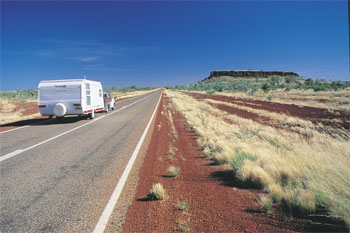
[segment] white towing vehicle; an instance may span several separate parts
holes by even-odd
[[[114,110],[115,108],[115,101],[111,94],[109,93],[104,93],[103,98],[104,96],[104,100],[105,112],[108,112],[109,108],[110,109]]]
[[[52,116],[54,115],[58,118],[62,118],[66,115],[74,115],[87,116],[92,119],[95,117],[95,112],[99,112],[105,110],[102,86],[100,82],[83,79],[69,79],[65,80],[55,80],[41,81],[38,86],[39,92],[38,94],[39,98],[39,109],[42,116]]]

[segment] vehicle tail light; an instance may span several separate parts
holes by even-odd
[[[79,107],[81,106],[81,103],[75,103],[72,105]]]
[[[48,106],[45,104],[41,104],[40,103],[39,108],[46,108]]]

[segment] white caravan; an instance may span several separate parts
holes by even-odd
[[[95,112],[104,111],[104,107],[103,92],[101,83],[99,82],[83,79],[69,79],[65,80],[55,80],[41,81],[38,86],[39,92],[38,94],[39,98],[39,109],[42,116],[51,116],[55,115],[57,118],[61,118],[67,115],[85,115],[93,119],[95,115]]]

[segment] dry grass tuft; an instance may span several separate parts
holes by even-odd
[[[177,223],[179,227],[180,231],[185,232],[186,232],[190,231],[191,221],[189,216],[185,216],[185,218],[183,219],[178,220]]]
[[[172,166],[170,166],[167,170],[172,177],[177,177],[180,173],[180,168]]]
[[[210,147],[204,147],[203,151],[203,155],[207,158],[211,158],[212,156],[211,152],[209,148]]]
[[[177,201],[176,206],[178,210],[187,211],[190,207],[190,206],[186,200],[181,202],[179,201]]]
[[[171,147],[170,145],[168,155],[167,156],[169,160],[176,160],[175,155],[175,149],[172,145]]]
[[[174,120],[173,122],[173,117],[171,112],[169,109],[168,114],[169,118],[168,116],[171,126],[171,130],[173,135],[177,140],[178,136],[177,131],[175,127]]]
[[[147,197],[151,200],[164,200],[168,198],[167,192],[166,191],[162,185],[163,184],[158,183],[153,185],[151,190],[147,193]]]
[[[273,180],[269,174],[262,168],[253,162],[249,161],[246,161],[244,165],[239,171],[237,174],[240,179],[245,182],[250,181],[252,182],[258,187],[264,188],[269,186],[269,185],[273,184]]]
[[[269,184],[268,190],[270,191],[272,200],[273,200],[273,202],[279,203],[281,201],[283,193],[283,190],[281,186],[277,184],[271,184],[270,186]]]
[[[273,203],[271,198],[267,196],[260,196],[258,200],[258,202],[263,210],[267,213],[271,211],[272,207],[272,205]]]

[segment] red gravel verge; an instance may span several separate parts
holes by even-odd
[[[264,192],[246,187],[234,181],[231,169],[216,165],[202,155],[202,151],[196,143],[197,135],[187,124],[183,116],[173,108],[164,107],[172,101],[163,94],[155,121],[155,129],[141,169],[139,175],[139,181],[135,197],[129,209],[124,226],[124,232],[164,232],[189,230],[193,232],[277,232],[304,231],[320,231],[335,230],[326,228],[322,225],[317,225],[308,220],[296,218],[292,219],[284,216],[280,210],[274,206],[271,212],[267,213],[262,212],[260,207],[256,200]],[[169,198],[162,201],[152,201],[147,198],[147,193],[155,183],[161,183],[167,191]],[[169,109],[172,113],[178,137],[174,137],[171,133],[171,127],[170,122],[164,114]],[[166,169],[172,165],[180,168],[180,175],[174,178],[169,176]],[[191,207],[185,211],[178,210],[175,204],[179,201],[187,201]],[[168,159],[169,144],[176,149],[175,160]]]
[[[326,110],[328,109],[310,107],[304,106],[300,106],[292,104],[284,104],[265,101],[257,100],[250,100],[239,98],[234,97],[218,96],[207,95],[203,94],[192,93],[188,95],[200,100],[207,99],[212,99],[218,101],[222,101],[236,104],[242,106],[269,111],[271,112],[282,113],[290,116],[308,120],[314,123],[318,123],[321,122],[326,125],[330,125],[334,127],[338,127],[340,126],[346,129],[350,129],[350,112],[337,110],[331,111]],[[227,110],[229,107],[222,105],[218,105],[218,108],[222,108]],[[253,114],[243,110],[239,110],[246,113],[240,115]],[[338,119],[340,123],[335,123],[330,120]],[[258,113],[257,116],[253,116],[253,119],[257,118]],[[249,118],[251,116],[246,116]]]

